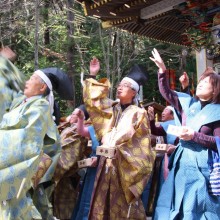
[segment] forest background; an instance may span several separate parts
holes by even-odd
[[[72,101],[67,102],[56,98],[60,105],[62,116],[67,115],[71,113],[75,107],[82,103],[81,73],[85,74],[89,74],[89,63],[93,56],[97,57],[100,61],[101,65],[100,77],[106,77],[110,79],[112,85],[109,96],[114,99],[115,97],[115,86],[129,70],[135,64],[142,64],[146,66],[149,74],[149,81],[143,89],[143,93],[144,103],[155,101],[160,104],[167,105],[159,92],[157,84],[157,69],[155,65],[149,58],[153,48],[157,48],[161,54],[168,68],[175,71],[175,78],[171,79],[175,81],[175,89],[180,91],[179,78],[183,71],[187,72],[190,78],[191,90],[196,82],[196,65],[194,52],[188,48],[184,48],[181,46],[164,43],[134,35],[115,28],[107,29],[102,29],[101,22],[97,19],[84,16],[82,5],[78,1],[70,0],[60,1],[62,0],[1,0],[0,9],[0,37],[1,47],[9,46],[17,55],[15,65],[24,73],[27,78],[37,69],[42,69],[48,67],[58,67],[68,74],[72,79],[74,91],[74,96]]]

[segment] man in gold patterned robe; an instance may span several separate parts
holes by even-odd
[[[108,219],[120,220],[125,219],[146,219],[145,211],[142,203],[140,197],[147,182],[150,176],[155,158],[155,154],[152,150],[150,140],[150,127],[146,111],[134,104],[139,88],[139,83],[147,79],[143,69],[136,65],[131,71],[129,75],[123,79],[117,88],[117,97],[120,101],[117,103],[107,98],[110,85],[108,79],[103,79],[98,82],[94,78],[85,79],[84,94],[84,101],[92,123],[96,131],[97,137],[102,143],[102,149],[108,149],[103,152],[108,152],[113,149],[115,154],[111,156],[107,153],[105,157],[102,153],[100,159],[95,181],[89,216],[89,219],[95,220]],[[90,71],[91,75],[95,76],[99,70],[99,64],[98,60],[94,58],[90,64]],[[134,76],[135,80],[130,77]]]
[[[56,167],[53,179],[56,183],[55,189],[53,195],[53,200],[54,216],[60,219],[70,219],[75,206],[78,193],[78,187],[80,176],[78,173],[79,169],[76,161],[82,160],[86,153],[86,148],[88,140],[77,133],[77,129],[76,125],[77,121],[77,117],[73,118],[73,111],[70,121],[59,125],[58,127],[61,135],[61,145],[62,149],[61,154]]]

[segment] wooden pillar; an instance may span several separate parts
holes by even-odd
[[[208,60],[206,56],[206,49],[201,49],[200,51],[196,51],[196,59],[197,75],[197,81],[201,75],[205,70],[208,66],[213,67],[213,62],[212,60]]]

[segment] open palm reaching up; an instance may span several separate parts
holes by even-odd
[[[152,52],[153,57],[150,57],[151,60],[158,66],[159,70],[160,73],[164,73],[166,71],[166,67],[158,51],[156,51],[158,50],[154,48]]]

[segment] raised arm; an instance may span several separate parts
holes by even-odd
[[[90,76],[96,76],[98,73],[100,69],[100,65],[99,61],[96,57],[92,57],[94,58],[90,61]]]
[[[172,90],[170,89],[167,78],[166,73],[167,72],[166,67],[158,51],[154,48],[152,52],[153,57],[150,57],[150,58],[157,66],[159,68],[158,73],[158,81],[159,89],[161,94],[164,98],[167,101],[175,108],[180,112],[182,111],[182,108],[179,102],[177,94]]]
[[[90,135],[88,129],[84,124],[84,115],[83,111],[77,108],[73,111],[73,112],[70,119],[70,123],[72,123],[75,119],[76,117],[77,119],[77,133],[82,136],[85,137],[90,138]]]
[[[189,85],[189,78],[187,73],[186,72],[182,72],[184,73],[180,76],[179,81],[181,85],[181,92],[191,95]]]
[[[181,84],[181,89],[184,90],[188,87],[189,87],[189,78],[186,72],[182,72],[184,73],[180,76],[179,80]]]
[[[151,106],[149,106],[148,109],[148,115],[150,122],[151,133],[154,135],[159,136],[165,136],[166,134],[166,133],[162,126],[156,127],[155,123],[154,114],[154,108]]]
[[[112,100],[108,98],[110,86],[110,82],[107,78],[103,78],[98,81],[91,76],[96,76],[99,70],[100,66],[99,61],[95,58],[93,58],[90,63],[90,78],[88,78],[84,81],[83,94],[84,103],[89,114],[90,118],[91,121],[95,129],[98,140],[100,140],[109,128],[109,127],[105,125],[110,122],[112,114],[112,108],[113,100]]]

